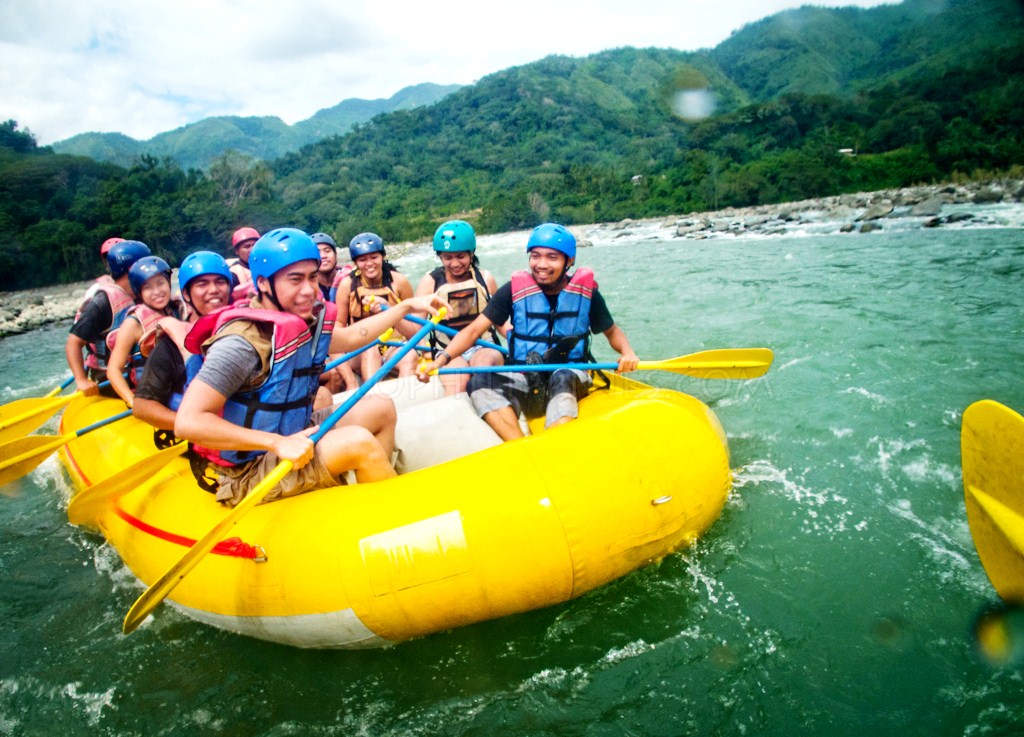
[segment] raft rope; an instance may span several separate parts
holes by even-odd
[[[256,562],[266,562],[267,556],[265,549],[261,546],[248,544],[238,537],[233,537],[218,542],[211,552],[215,554],[252,560]],[[161,540],[186,547],[191,547],[195,544],[196,540],[160,529],[146,523],[123,510],[119,504],[115,504],[116,514],[123,520],[134,527]]]

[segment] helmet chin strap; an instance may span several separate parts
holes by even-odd
[[[284,312],[284,310],[277,297],[273,279],[271,278],[266,280],[269,285],[269,292],[266,292],[259,288],[259,284],[257,282],[257,291],[260,296],[266,296],[277,309]]]

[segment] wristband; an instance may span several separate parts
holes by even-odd
[[[443,350],[438,354],[438,358],[444,357],[446,366],[451,361],[451,357],[447,350]]]

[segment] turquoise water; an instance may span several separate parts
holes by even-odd
[[[178,735],[182,734],[361,735],[1011,735],[1024,733],[1024,670],[989,666],[975,655],[972,622],[995,598],[974,551],[965,519],[959,464],[959,415],[969,403],[987,396],[1024,410],[1024,230],[1013,227],[706,241],[668,239],[651,227],[620,238],[601,230],[579,261],[594,268],[614,313],[643,359],[661,359],[713,347],[770,346],[777,356],[772,372],[758,381],[725,383],[650,372],[645,380],[696,394],[714,408],[728,432],[737,484],[721,518],[697,545],[568,604],[369,652],[306,652],[249,640],[193,623],[167,607],[129,638],[120,634],[120,619],[142,589],[101,538],[69,526],[65,514],[68,485],[52,459],[0,498],[0,735]],[[43,393],[62,379],[63,326],[0,341],[0,402]],[[523,264],[521,235],[485,239],[480,255],[500,280]],[[432,263],[428,254],[402,258],[402,268],[417,277]],[[598,358],[613,355],[599,342]]]

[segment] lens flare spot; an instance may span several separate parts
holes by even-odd
[[[714,93],[708,89],[688,89],[677,92],[674,96],[672,102],[672,109],[675,114],[686,121],[698,121],[708,118],[714,113],[716,105]]]

